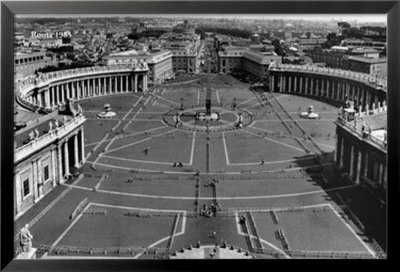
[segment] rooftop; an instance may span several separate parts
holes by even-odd
[[[376,114],[363,117],[362,118],[362,119],[368,129],[371,126],[372,131],[373,130],[378,130],[383,129],[387,130],[387,114],[385,113],[380,113]]]
[[[259,52],[251,51],[247,51],[242,55],[246,58],[261,64],[265,64],[269,65],[271,61],[271,57],[276,58],[281,58],[275,54],[277,53],[271,52]]]
[[[351,60],[366,63],[372,64],[381,63],[385,63],[387,62],[387,58],[368,58],[356,56],[349,56],[348,59]]]

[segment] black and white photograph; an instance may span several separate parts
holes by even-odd
[[[14,111],[13,140],[14,166],[13,173],[14,259],[86,260],[246,259],[387,259],[387,116],[388,100],[387,14],[144,14],[17,14],[14,18]]]

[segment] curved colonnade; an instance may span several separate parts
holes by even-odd
[[[367,74],[344,70],[302,65],[284,65],[273,65],[269,68],[270,72],[269,79],[269,89],[274,92],[280,92],[321,98],[342,104],[348,99],[354,101],[356,107],[360,106],[360,111],[365,111],[374,110],[380,106],[386,105],[386,92],[387,86],[385,80],[378,79]]]
[[[269,82],[270,91],[286,93],[311,97],[342,105],[348,100],[354,101],[354,107],[359,111],[355,113],[356,120],[349,120],[344,112],[340,112],[336,123],[336,136],[337,141],[335,153],[335,160],[338,168],[355,183],[365,182],[385,192],[387,181],[387,165],[386,161],[387,143],[385,137],[379,138],[373,135],[371,127],[367,128],[363,123],[362,118],[374,115],[386,114],[387,108],[386,104],[387,88],[386,81],[366,74],[343,70],[300,65],[272,65],[270,69]]]
[[[143,91],[147,91],[147,75],[148,67],[146,63],[138,63],[134,65],[121,65],[105,66],[81,68],[41,74],[40,76],[24,78],[16,82],[16,97],[18,102],[24,107],[35,111],[50,112],[65,104],[68,99],[79,100],[85,98],[122,93]]]

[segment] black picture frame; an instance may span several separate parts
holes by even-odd
[[[104,260],[95,261],[87,260],[72,261],[52,260],[13,260],[13,224],[14,220],[13,209],[13,132],[13,69],[13,34],[14,24],[13,15],[18,14],[166,14],[343,14],[387,14],[388,26],[388,165],[388,214],[394,217],[388,216],[388,261],[397,258],[397,240],[398,224],[396,218],[399,193],[399,174],[400,170],[398,160],[400,155],[399,136],[400,120],[399,116],[400,56],[399,52],[400,44],[400,0],[394,1],[235,1],[231,2],[223,1],[1,1],[1,8],[1,125],[1,178],[1,270],[8,271],[143,271],[151,270],[164,271],[189,271],[210,269],[210,265],[215,265],[215,261],[211,262],[201,261],[138,261],[120,260],[116,261]],[[252,265],[248,266],[247,262],[228,261],[218,261],[218,267],[227,264],[228,268],[259,269]],[[382,261],[368,261],[367,267],[382,269]],[[298,261],[290,261],[293,267],[297,266]],[[265,261],[257,262],[266,265]],[[281,267],[282,261],[277,265]]]

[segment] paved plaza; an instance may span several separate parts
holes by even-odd
[[[16,231],[25,224],[34,221],[30,228],[34,238],[34,246],[42,250],[41,258],[105,257],[122,258],[164,258],[172,253],[176,256],[196,256],[183,253],[199,244],[206,247],[198,254],[210,254],[214,245],[223,246],[247,257],[246,251],[256,258],[313,258],[317,257],[342,258],[374,258],[376,254],[366,232],[357,223],[357,216],[368,218],[368,214],[354,215],[350,208],[363,202],[355,197],[354,190],[360,190],[337,174],[332,160],[335,147],[335,121],[339,109],[325,102],[288,94],[270,93],[263,94],[252,92],[248,85],[227,76],[216,76],[211,80],[213,108],[219,111],[220,119],[207,124],[198,122],[192,117],[204,104],[206,92],[202,83],[154,86],[146,93],[132,93],[106,96],[82,100],[80,104],[87,119],[84,127],[86,162],[79,175],[51,192],[41,201],[16,221]],[[301,118],[299,114],[312,105],[321,118],[315,120]],[[107,119],[100,119],[95,115],[101,111],[107,103],[117,116]],[[238,117],[244,115],[243,127],[236,127]],[[232,256],[220,248],[216,256]]]

